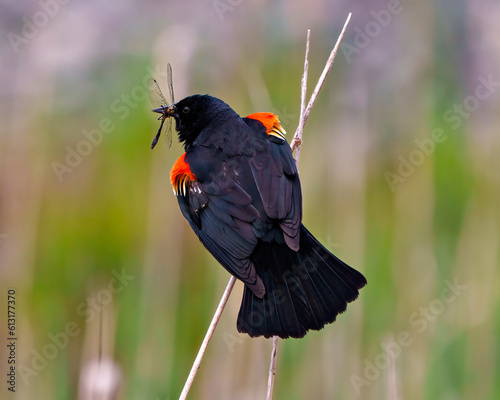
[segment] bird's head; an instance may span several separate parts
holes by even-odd
[[[226,103],[219,99],[208,95],[201,95],[197,94],[185,98],[174,104],[168,106],[167,112],[168,116],[173,117],[176,123],[176,129],[178,133],[179,141],[184,143],[184,147],[189,147],[195,140],[203,129],[214,123],[218,123],[224,121],[233,116],[238,116]],[[165,109],[158,109],[152,111],[163,113]]]

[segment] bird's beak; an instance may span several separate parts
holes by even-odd
[[[174,104],[171,104],[171,105],[164,107],[160,107],[152,110],[153,112],[163,114],[168,117],[171,116],[173,116],[176,110],[176,108]]]

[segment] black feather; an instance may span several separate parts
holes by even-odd
[[[259,298],[245,288],[242,303],[238,317],[237,326],[239,332],[246,333],[253,337],[259,336],[270,337],[276,335],[282,338],[292,337],[297,338],[303,337],[310,330],[320,330],[325,324],[334,322],[337,315],[345,311],[347,304],[357,298],[358,292],[366,283],[364,276],[341,261],[326,249],[302,225],[300,235],[300,249],[297,253],[284,244],[259,243],[251,258],[266,289],[266,293],[263,298]]]

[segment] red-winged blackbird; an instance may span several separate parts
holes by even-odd
[[[208,251],[233,275],[245,283],[243,298],[237,321],[237,331],[253,336],[272,336],[301,338],[311,329],[320,330],[346,309],[347,303],[356,299],[359,291],[366,283],[365,277],[330,253],[302,224],[302,199],[299,177],[291,149],[284,137],[284,131],[273,113],[258,113],[242,118],[222,100],[206,95],[193,95],[167,107],[162,107],[153,111],[175,118],[179,140],[183,143],[185,152],[174,164],[170,177],[182,213]]]

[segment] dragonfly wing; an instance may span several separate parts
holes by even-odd
[[[149,88],[149,96],[151,104],[154,108],[166,107],[168,104],[157,82],[154,78],[150,78],[148,82]]]
[[[172,69],[170,63],[168,63],[167,68],[167,81],[170,97],[171,103],[169,104],[173,104],[175,102],[174,97],[173,79],[172,76]]]

